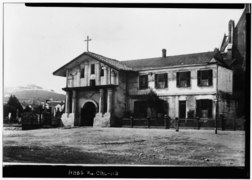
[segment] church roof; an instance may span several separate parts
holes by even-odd
[[[178,55],[174,56],[160,57],[143,59],[133,60],[122,61],[120,62],[132,68],[135,70],[139,70],[150,69],[175,66],[180,66],[199,65],[206,65],[210,63],[215,63],[217,62],[219,65],[227,66],[220,58],[216,56],[216,52],[212,51],[213,52],[206,52],[190,54]],[[218,61],[212,62],[214,61],[210,61],[214,58]]]
[[[92,57],[102,62],[115,68],[119,70],[133,71],[131,70],[134,70],[130,67],[129,67],[126,65],[117,60],[106,57],[92,52],[87,52],[85,53]]]
[[[88,56],[109,66],[116,69],[117,70],[134,71],[131,67],[129,67],[126,65],[121,63],[117,60],[106,57],[92,52],[85,52],[79,55],[79,56],[75,58],[71,61],[61,67],[55,71],[54,70],[53,75],[64,76],[66,76],[66,70],[69,69],[70,69],[80,64],[87,59],[87,55]]]
[[[162,68],[172,67],[202,65],[206,65],[214,63],[218,63],[218,64],[228,68],[228,65],[224,62],[219,54],[213,51],[211,52],[206,52],[190,54],[179,55],[173,56],[161,57],[142,59],[134,60],[120,61],[103,56],[92,52],[85,52],[80,55],[54,72],[52,73],[55,75],[62,76],[66,76],[66,69],[70,68],[70,69],[86,60],[88,56],[101,62],[109,66],[118,70],[131,71],[135,71],[151,69]]]

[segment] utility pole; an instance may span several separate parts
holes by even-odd
[[[218,95],[219,97],[218,92],[218,63],[215,65],[217,65],[217,69],[216,82],[216,108],[215,123],[215,134],[217,134],[217,125],[218,127],[217,122],[219,110],[219,105],[218,100],[219,102],[219,98]]]

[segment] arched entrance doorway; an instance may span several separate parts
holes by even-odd
[[[81,125],[84,126],[93,126],[93,122],[96,112],[96,107],[94,103],[92,102],[86,102],[83,106],[81,110]]]

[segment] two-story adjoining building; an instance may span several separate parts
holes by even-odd
[[[66,90],[66,111],[62,118],[63,123],[73,126],[90,126],[101,127],[120,126],[124,117],[129,113],[145,117],[148,115],[148,108],[146,105],[144,97],[152,90],[158,95],[158,97],[166,102],[164,112],[172,118],[178,117],[182,119],[198,117],[214,121],[217,115],[225,113],[233,113],[230,103],[229,98],[232,94],[233,80],[233,72],[222,59],[218,51],[172,56],[166,56],[166,51],[164,48],[160,57],[145,59],[125,61],[120,61],[102,56],[91,52],[85,52],[77,57],[54,72],[54,75],[66,77],[66,87],[62,89]]]

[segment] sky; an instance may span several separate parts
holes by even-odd
[[[141,8],[70,8],[42,7],[26,7],[23,3],[15,4],[4,3],[4,86],[23,86],[29,84],[35,84],[49,90],[53,90],[60,93],[65,93],[62,89],[66,84],[66,78],[52,75],[52,73],[56,70],[82,53],[86,51],[86,44],[84,40],[89,36],[92,40],[89,44],[89,51],[119,60],[129,60],[134,59],[158,57],[162,55],[162,49],[167,49],[167,56],[174,55],[212,51],[220,46],[224,33],[228,34],[228,21],[231,19],[237,23],[243,11],[242,9],[169,9],[163,8],[157,9],[153,8],[149,9]]]

